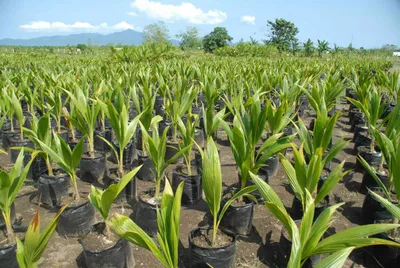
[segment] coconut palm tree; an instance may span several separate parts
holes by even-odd
[[[317,45],[318,45],[317,50],[320,57],[322,57],[322,53],[327,52],[325,51],[329,51],[330,47],[329,49],[329,43],[327,41],[323,40],[322,41],[318,39],[317,42],[318,42]]]

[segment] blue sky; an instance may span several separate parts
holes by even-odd
[[[400,0],[243,0],[183,0],[31,0],[0,0],[0,38],[29,38],[33,37],[86,32],[97,32],[105,34],[126,29],[133,29],[141,31],[146,25],[161,20],[165,21],[170,31],[170,36],[173,37],[178,33],[185,30],[186,26],[195,26],[199,28],[202,35],[209,33],[215,27],[219,26],[226,27],[236,43],[241,38],[248,40],[250,35],[258,39],[266,39],[267,30],[266,21],[278,18],[283,18],[293,22],[299,29],[298,39],[303,42],[310,37],[315,43],[317,39],[327,40],[332,46],[334,42],[341,46],[346,46],[352,41],[355,47],[362,46],[366,48],[379,47],[388,43],[400,46]]]

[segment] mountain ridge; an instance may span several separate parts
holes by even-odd
[[[10,38],[0,39],[0,45],[7,46],[68,46],[66,45],[75,46],[78,44],[87,44],[89,40],[94,45],[104,46],[110,44],[118,45],[116,44],[129,45],[140,45],[143,43],[144,37],[143,33],[128,29],[123,31],[108,34],[90,33],[85,33],[65,35],[61,35],[47,36],[25,39],[12,39]],[[179,40],[171,39],[170,42],[175,45],[179,44]]]

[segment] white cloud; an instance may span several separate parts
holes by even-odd
[[[128,29],[133,30],[134,28],[134,26],[124,21],[121,22],[115,25],[114,26],[113,28],[117,30],[126,30]]]
[[[132,16],[138,16],[137,13],[133,12],[127,12],[127,15]]]
[[[103,31],[104,32],[108,32],[114,30],[119,30],[119,31],[128,29],[135,30],[139,31],[140,29],[124,21],[121,22],[110,27],[107,23],[102,23],[98,25],[93,25],[87,22],[76,22],[72,24],[68,24],[61,22],[36,21],[34,21],[28,24],[20,25],[21,29],[29,31],[38,31],[59,32],[63,32],[84,31],[99,32]]]
[[[56,22],[38,21],[34,21],[29,24],[21,25],[20,28],[27,30],[36,30],[34,31],[43,30],[48,30],[65,31],[82,30],[86,30],[90,29],[91,30],[97,28],[101,26],[94,26],[89,23],[85,22],[76,22],[72,24],[66,24],[62,22]]]
[[[254,25],[255,23],[255,18],[256,20],[255,16],[252,16],[246,15],[241,17],[241,21]]]
[[[179,5],[165,4],[158,2],[147,0],[136,0],[131,3],[131,6],[144,13],[148,16],[154,18],[172,21],[179,20],[184,20],[194,24],[216,24],[221,23],[227,19],[227,13],[217,10],[209,10],[206,12],[190,3],[184,2]]]

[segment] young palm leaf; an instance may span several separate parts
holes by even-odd
[[[51,159],[61,167],[70,177],[73,185],[74,191],[74,200],[79,200],[80,197],[77,185],[77,179],[76,170],[80,162],[82,156],[83,150],[83,144],[85,137],[82,137],[72,151],[70,147],[58,134],[54,133],[53,137],[54,143],[54,149],[46,144],[42,141],[36,138],[35,139],[40,146],[43,151],[48,154]]]
[[[121,177],[124,175],[123,164],[123,153],[127,145],[132,142],[132,140],[136,132],[137,127],[142,114],[140,114],[133,119],[133,120],[129,122],[129,118],[128,111],[125,105],[126,104],[122,104],[121,110],[119,113],[110,100],[106,105],[100,102],[103,110],[107,116],[114,131],[115,137],[118,143],[119,148],[119,152],[117,152],[112,144],[108,141],[102,137],[99,137],[105,142],[113,149],[116,154],[118,165],[119,174]]]
[[[49,241],[56,228],[59,217],[64,210],[68,205],[68,204],[60,209],[56,215],[46,227],[41,234],[40,229],[40,217],[39,213],[40,209],[40,206],[38,207],[34,217],[29,225],[26,233],[24,242],[17,238],[17,249],[16,254],[18,263],[21,268],[36,268],[39,261],[46,248]]]
[[[74,107],[76,110],[75,117],[67,117],[87,138],[89,150],[89,155],[94,158],[94,133],[97,122],[99,112],[101,108],[97,101],[91,99],[85,93],[83,88],[77,87],[74,93],[65,90],[74,105]]]
[[[167,179],[166,182],[161,204],[161,208],[158,208],[157,212],[158,232],[157,237],[158,245],[137,225],[128,217],[122,215],[116,214],[107,222],[115,233],[122,238],[132,243],[151,251],[158,260],[162,263],[164,267],[173,268],[177,268],[179,264],[178,261],[179,231],[180,223],[179,225],[181,202],[181,197],[183,190],[184,182],[180,183],[176,191],[175,196],[168,181]]]
[[[202,186],[206,199],[207,204],[210,211],[213,217],[213,230],[212,246],[215,243],[218,229],[220,223],[226,211],[231,204],[237,199],[243,196],[247,196],[257,188],[254,186],[245,187],[236,193],[227,201],[221,211],[220,207],[222,198],[222,178],[220,161],[218,151],[212,137],[209,137],[207,141],[207,145],[204,151],[199,148],[202,158]]]
[[[18,193],[22,187],[25,179],[29,171],[30,167],[36,156],[36,154],[32,153],[30,161],[23,167],[24,149],[21,150],[16,161],[9,172],[0,169],[0,209],[5,222],[8,240],[11,244],[15,243],[15,238],[11,220],[11,207]]]
[[[369,238],[373,235],[400,227],[398,224],[374,224],[354,227],[341,231],[326,238],[322,238],[326,231],[333,223],[332,217],[337,208],[344,204],[342,203],[326,208],[318,217],[314,223],[313,220],[315,207],[313,198],[306,189],[305,211],[299,228],[294,223],[274,191],[268,184],[257,176],[251,173],[251,177],[257,186],[266,203],[268,208],[282,223],[289,232],[289,236],[292,242],[291,253],[287,268],[296,268],[300,267],[306,262],[308,258],[314,255],[325,254],[331,254],[327,260],[322,260],[321,267],[325,263],[331,263],[336,265],[335,267],[344,262],[348,255],[347,252],[351,248],[358,248],[375,245],[384,245],[400,247],[399,243],[377,238]]]
[[[155,198],[159,198],[160,192],[161,182],[164,176],[164,172],[170,164],[175,162],[179,157],[187,153],[192,146],[192,145],[187,146],[181,149],[173,156],[169,160],[165,161],[168,126],[160,136],[158,130],[158,124],[161,120],[161,116],[156,116],[152,121],[152,134],[150,135],[142,124],[141,125],[142,135],[144,136],[145,144],[146,149],[151,160],[154,166],[156,171],[155,178],[156,185]]]

